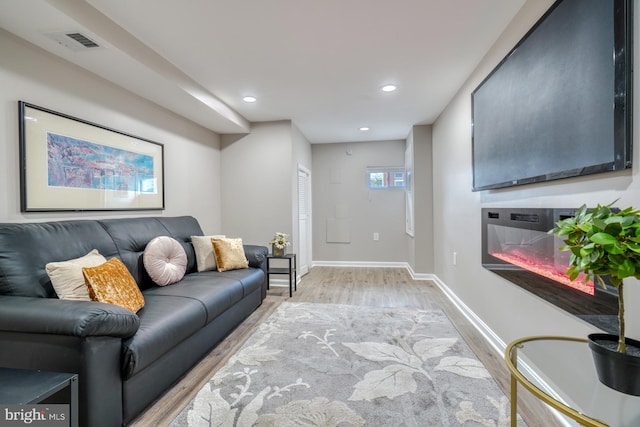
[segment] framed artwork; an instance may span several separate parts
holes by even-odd
[[[20,175],[21,212],[46,211],[103,211],[126,210],[164,210],[164,145],[24,102],[19,100]]]

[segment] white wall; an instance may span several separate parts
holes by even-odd
[[[369,190],[366,184],[366,166],[404,166],[405,141],[380,141],[361,143],[312,144],[313,164],[313,251],[314,262],[407,262],[407,247],[405,239],[405,195],[403,190]],[[347,219],[350,243],[328,243],[326,238],[327,232],[327,222],[331,219]],[[373,232],[378,232],[380,237],[378,241],[373,240]]]
[[[68,219],[167,215],[165,216],[192,215],[198,219],[205,232],[219,230],[221,218],[220,205],[220,143],[218,135],[151,103],[46,52],[0,29],[0,176],[0,221],[11,222],[42,221],[56,219]],[[164,144],[165,166],[165,210],[70,213],[20,213],[18,111],[18,100],[27,102]]]
[[[481,265],[481,231],[480,212],[482,207],[578,207],[584,203],[591,205],[610,202],[619,197],[621,207],[640,205],[640,185],[638,153],[638,132],[634,137],[634,170],[595,175],[493,191],[472,192],[471,143],[471,93],[486,76],[531,27],[553,2],[549,0],[529,0],[433,126],[434,203],[435,273],[449,287],[507,343],[520,336],[547,334],[582,336],[594,330],[592,326],[521,289],[510,282],[484,269]],[[628,307],[640,308],[640,295],[628,285],[627,301]],[[629,334],[638,338],[638,321],[635,321]],[[452,264],[452,252],[457,252],[457,267]],[[635,98],[639,99],[637,74],[635,80]],[[636,35],[634,56],[638,59],[638,40]],[[636,117],[634,125],[638,130],[638,121]]]

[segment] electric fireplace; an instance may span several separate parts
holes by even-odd
[[[585,282],[583,276],[572,281],[565,273],[569,264],[570,252],[557,250],[563,243],[561,238],[548,233],[558,220],[573,216],[576,209],[512,208],[482,208],[482,266],[528,291],[568,312],[577,316],[607,332],[617,334],[617,289],[610,284],[605,289],[591,281]]]

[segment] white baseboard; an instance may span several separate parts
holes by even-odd
[[[433,274],[427,273],[415,273],[412,268],[408,263],[406,267],[413,280],[431,280],[436,281],[437,277]]]
[[[435,275],[434,274],[432,279],[445,295],[489,343],[494,350],[503,357],[507,344],[493,332],[491,328],[485,323],[465,304],[457,296],[450,288]]]
[[[368,261],[312,261],[312,267],[320,266],[333,267],[368,267],[372,268],[376,267],[385,268],[407,268],[408,264],[405,262],[390,262]]]
[[[270,279],[269,282],[269,286],[282,287],[289,287],[289,280],[287,279]],[[299,275],[296,282],[296,285],[300,283],[301,279]]]

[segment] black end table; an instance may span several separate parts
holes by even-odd
[[[296,254],[292,253],[283,255],[275,255],[270,252],[267,256],[267,262],[268,288],[269,286],[269,279],[271,275],[288,275],[289,279],[289,296],[292,297],[293,290],[297,290],[297,271]],[[288,260],[288,267],[271,267],[271,261],[275,259]]]
[[[70,427],[78,427],[78,374],[72,374],[8,368],[0,368],[0,404],[12,404],[19,405],[49,403],[69,403]],[[61,402],[58,394],[63,395],[66,391],[68,395],[65,402]]]

